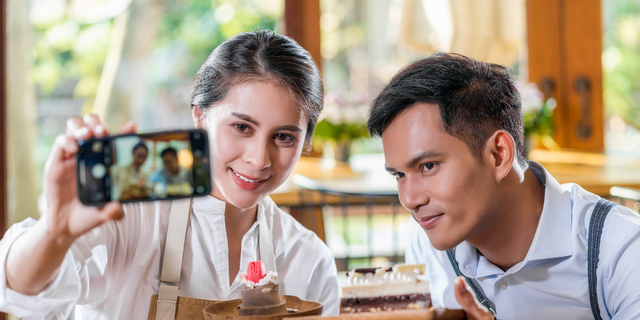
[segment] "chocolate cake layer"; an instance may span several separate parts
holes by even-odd
[[[238,316],[263,315],[267,315],[287,313],[286,303],[280,300],[277,284],[269,284],[271,285],[260,286],[253,289],[246,289],[241,291],[242,304],[238,305]]]
[[[287,308],[285,302],[281,302],[276,305],[256,307],[241,307],[242,305],[238,307],[238,316],[245,316],[266,315],[283,314],[287,313]]]
[[[419,309],[431,307],[431,303],[430,294],[420,294],[414,293],[412,294],[397,295],[389,296],[367,297],[360,297],[342,298],[341,300],[340,313],[348,313],[371,312],[387,311],[407,309]]]
[[[261,286],[250,289],[246,289],[241,291],[242,307],[253,307],[270,306],[277,305],[281,302],[279,297],[278,286],[277,284],[271,284],[269,285]]]

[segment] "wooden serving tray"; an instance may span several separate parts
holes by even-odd
[[[437,309],[431,308],[430,309],[408,310],[403,310],[379,312],[365,312],[359,313],[341,314],[337,316],[328,316],[322,317],[318,316],[304,317],[298,317],[288,318],[291,320],[370,320],[463,320],[467,319],[464,310]]]
[[[209,320],[229,320],[233,319],[252,320],[281,320],[282,318],[312,316],[317,316],[321,315],[323,307],[321,303],[302,300],[296,296],[284,295],[280,295],[281,301],[284,301],[289,309],[294,309],[299,310],[296,312],[271,315],[257,316],[237,316],[238,306],[242,303],[241,299],[232,300],[219,302],[208,306],[203,310],[204,319]]]

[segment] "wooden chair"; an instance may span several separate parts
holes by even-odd
[[[353,185],[347,187],[338,183],[326,183],[299,175],[295,175],[292,180],[293,184],[298,187],[300,203],[299,208],[302,208],[303,217],[295,217],[299,220],[309,219],[316,221],[316,225],[310,224],[312,230],[320,224],[324,230],[325,219],[316,219],[328,215],[340,219],[341,229],[340,235],[345,245],[340,252],[334,251],[339,272],[358,267],[370,266],[376,257],[382,257],[388,259],[390,263],[404,262],[404,252],[400,252],[399,245],[399,237],[397,225],[398,214],[407,211],[400,206],[397,192],[390,190],[374,190],[370,188],[354,189]],[[391,250],[387,247],[385,251],[381,253],[381,248],[376,248],[374,244],[374,237],[382,236],[374,233],[374,216],[379,216],[386,215],[391,217],[392,236],[388,240]],[[352,223],[355,217],[364,217],[366,229],[366,236],[353,231],[363,226]],[[361,243],[364,237],[366,244]],[[322,234],[327,236],[323,229]]]

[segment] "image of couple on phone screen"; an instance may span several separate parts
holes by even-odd
[[[112,198],[120,200],[149,199],[156,199],[174,196],[191,195],[193,191],[192,171],[193,157],[190,151],[189,141],[187,136],[179,140],[175,139],[163,141],[146,139],[131,136],[112,140],[110,149],[114,150],[110,155],[112,164],[111,169],[111,192]]]

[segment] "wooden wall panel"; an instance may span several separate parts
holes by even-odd
[[[545,92],[545,98],[554,97],[558,103],[558,107],[555,111],[553,119],[555,129],[554,140],[562,147],[569,148],[569,138],[565,131],[561,129],[563,124],[567,121],[566,109],[562,107],[561,103],[565,98],[566,90],[563,86],[561,67],[560,10],[557,0],[527,0],[527,15],[528,62],[529,76],[529,81],[537,84],[539,88]],[[545,85],[553,85],[546,91]]]
[[[6,56],[5,52],[6,48],[6,0],[0,0],[0,231],[3,235],[6,229],[7,207],[7,157],[7,127],[6,118],[7,114],[6,97]]]
[[[309,52],[322,72],[322,58],[320,48],[320,17],[321,13],[319,0],[285,0],[285,34],[289,36],[299,43],[304,48]]]
[[[589,151],[604,151],[604,124],[602,88],[602,70],[601,57],[602,49],[601,0],[527,0],[527,25],[529,80],[536,83],[544,91],[545,80],[553,80],[554,89],[552,93],[546,93],[554,96],[558,104],[554,114],[555,140],[561,147]],[[588,94],[581,94],[577,87],[580,76],[588,81],[590,90]],[[582,106],[586,103],[589,105],[588,110]]]
[[[7,156],[6,152],[7,148],[7,129],[6,117],[7,113],[6,98],[6,56],[5,52],[6,48],[6,0],[0,0],[0,231],[3,236],[6,229],[8,204],[7,203]],[[4,313],[0,313],[0,320],[4,320],[8,317]]]
[[[602,44],[601,5],[600,0],[563,0],[564,8],[563,7],[564,32],[561,37],[564,44],[564,58],[566,74],[565,83],[568,93],[566,102],[568,107],[570,132],[569,148],[593,151],[604,151],[604,112],[603,108],[602,67],[601,61],[602,51]],[[580,76],[589,81],[590,87],[589,95],[583,98],[577,87]],[[579,125],[583,121],[590,134],[580,134]],[[583,110],[586,106],[590,109],[583,119]],[[588,102],[588,106],[582,105]]]

